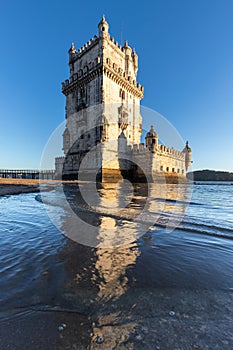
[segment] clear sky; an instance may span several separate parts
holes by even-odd
[[[138,1],[126,0],[112,1],[98,0],[80,1],[69,0],[63,1],[55,0],[12,0],[0,2],[0,41],[1,45],[0,64],[0,116],[1,120],[0,135],[0,168],[39,168],[42,151],[51,133],[64,119],[65,98],[61,92],[61,84],[68,76],[68,50],[73,40],[77,49],[97,33],[97,25],[103,13],[110,25],[110,32],[121,44],[126,38],[130,45],[135,48],[139,56],[139,67],[138,80],[145,88],[145,96],[141,104],[157,111],[168,119],[175,127],[184,139],[188,139],[193,151],[194,162],[193,169],[200,169],[204,168],[233,171],[233,0],[168,0]]]

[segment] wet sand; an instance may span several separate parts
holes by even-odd
[[[0,196],[13,195],[15,195],[25,193],[29,193],[38,192],[40,191],[38,185],[20,184],[4,184],[0,183]]]
[[[49,185],[50,189],[51,189],[53,185],[57,185],[60,183],[57,181],[45,180],[23,179],[13,179],[9,178],[9,179],[0,178],[0,196],[13,195],[15,195],[25,193],[29,193],[40,192],[43,188],[44,186],[44,190],[47,190]],[[39,186],[42,185],[41,187]]]
[[[232,319],[231,315],[233,298],[231,294],[222,292],[198,291],[194,292],[169,290],[153,290],[145,292],[139,289],[117,301],[111,303],[107,306],[101,305],[89,309],[89,315],[82,314],[74,310],[69,312],[48,310],[27,311],[19,313],[16,317],[0,322],[0,349],[39,350],[58,350],[73,349],[82,350],[86,349],[91,350],[101,349],[108,350],[114,349],[149,350],[153,349],[162,350],[190,350],[194,349],[207,350],[230,350],[233,339],[231,323]],[[66,326],[61,332],[57,328],[64,322]],[[96,342],[100,336],[103,340],[102,345]]]

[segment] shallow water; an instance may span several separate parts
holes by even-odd
[[[134,189],[133,196],[128,187],[121,188],[107,184],[99,189],[101,200],[97,208],[84,201],[76,185],[65,187],[65,196],[75,215],[90,225],[98,227],[97,236],[90,243],[97,242],[96,247],[83,245],[70,239],[67,233],[67,221],[70,217],[63,202],[63,191],[60,187],[39,197],[34,194],[25,194],[0,198],[1,209],[0,216],[1,253],[0,258],[0,311],[3,322],[17,318],[20,312],[32,312],[49,311],[79,314],[75,324],[70,325],[69,337],[62,339],[64,347],[76,344],[79,348],[96,348],[96,337],[102,335],[105,340],[105,349],[112,349],[119,345],[139,349],[149,348],[156,338],[156,346],[168,349],[173,347],[172,342],[166,347],[163,343],[164,325],[174,327],[169,331],[183,334],[185,326],[181,323],[187,319],[191,328],[198,324],[203,326],[202,321],[209,317],[218,320],[224,309],[224,319],[231,320],[232,306],[233,272],[233,186],[225,185],[200,185],[188,188],[169,185],[164,192],[153,184],[150,192],[141,185]],[[220,348],[225,349],[224,341],[230,337],[230,331],[224,322],[222,326],[226,333],[223,340],[219,338]],[[121,232],[128,233],[131,238],[124,241],[125,245],[118,245]],[[211,341],[198,339],[197,346],[204,349]],[[111,239],[106,235],[106,230],[112,226]],[[84,337],[77,340],[77,330]],[[175,311],[176,324],[170,311]],[[79,232],[78,239],[87,232]],[[80,330],[81,323],[87,326]],[[147,209],[139,218],[143,208]],[[47,203],[46,210],[42,201]],[[152,332],[147,333],[151,326]],[[84,191],[88,192],[88,185]],[[108,246],[101,244],[107,242]]]

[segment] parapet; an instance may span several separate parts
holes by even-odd
[[[100,67],[101,61],[100,57],[98,56],[95,60],[91,61],[88,62],[83,68],[78,70],[78,72],[70,76],[70,79],[66,79],[65,81],[61,83],[62,85],[62,92],[65,93],[66,89],[70,87],[73,83],[85,77],[90,73],[94,71],[95,71],[96,68]]]
[[[63,156],[58,156],[60,157],[56,157],[55,160],[56,163],[63,163],[65,159],[65,157]]]
[[[121,67],[120,67],[108,57],[107,57],[104,62],[104,66],[109,69],[116,74],[117,74],[117,76],[124,80],[124,82],[131,85],[132,87],[137,89],[140,93],[141,97],[143,97],[144,92],[144,88],[141,84],[137,83],[135,79],[130,75],[127,75],[126,72],[123,71]]]
[[[169,156],[178,160],[184,160],[184,155],[183,151],[179,151],[174,149],[175,148],[170,148],[165,146],[159,143],[157,153],[160,155]]]

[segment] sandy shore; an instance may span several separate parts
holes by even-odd
[[[0,178],[0,196],[13,195],[25,193],[41,192],[41,187],[39,186],[43,184],[44,190],[48,190],[49,186],[51,190],[51,187],[59,184],[60,183],[59,181],[45,180],[23,179],[8,179]]]
[[[32,183],[32,180],[19,181],[18,179],[0,179],[0,196],[11,195],[19,194],[24,193],[35,192],[39,192],[39,186],[38,181],[34,180],[36,182]]]
[[[0,178],[0,196],[13,195],[25,193],[31,193],[45,191],[49,191],[53,189],[55,187],[60,186],[64,183],[72,185],[72,184],[76,184],[84,182],[84,181],[71,180],[67,181],[55,180],[50,180],[28,179],[15,179],[11,178],[7,179],[3,178]]]

